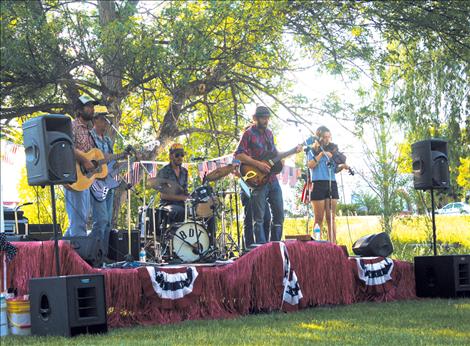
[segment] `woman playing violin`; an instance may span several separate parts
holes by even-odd
[[[328,232],[328,241],[336,244],[336,231],[335,216],[337,201],[339,197],[335,174],[343,169],[349,169],[345,162],[345,156],[338,152],[338,147],[331,142],[331,132],[326,126],[321,126],[316,130],[316,135],[319,139],[307,153],[308,165],[313,186],[310,198],[314,211],[315,223],[322,227],[324,217],[326,217]]]

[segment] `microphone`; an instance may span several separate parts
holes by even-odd
[[[191,156],[190,161],[193,162],[199,161],[203,161],[208,157],[197,157]]]

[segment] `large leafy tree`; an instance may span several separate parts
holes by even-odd
[[[454,198],[462,192],[456,181],[460,159],[470,156],[469,111],[470,13],[470,3],[463,1],[429,1],[317,2],[292,1],[287,14],[287,25],[323,69],[350,77],[367,76],[373,89],[383,85],[393,90],[388,101],[395,111],[388,116],[405,130],[409,142],[432,137],[443,137],[449,140],[449,155]],[[349,104],[330,99],[327,109],[340,120],[353,120],[358,128],[373,121],[378,116],[373,112],[352,111]]]

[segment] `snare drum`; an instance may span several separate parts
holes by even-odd
[[[173,232],[173,237],[172,241],[173,245],[173,251],[179,258],[185,262],[193,262],[199,260],[209,248],[209,237],[207,231],[201,223],[195,222],[188,222],[184,223],[175,224]]]

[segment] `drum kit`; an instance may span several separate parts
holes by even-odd
[[[148,254],[153,252],[156,263],[179,263],[210,262],[229,259],[241,251],[238,242],[234,240],[231,233],[232,226],[236,219],[238,240],[240,240],[238,220],[238,202],[236,188],[232,191],[216,191],[207,183],[217,181],[231,173],[233,169],[231,165],[218,168],[206,175],[202,185],[194,188],[190,196],[184,203],[184,219],[181,223],[170,220],[170,210],[165,207],[155,207],[153,197],[146,206],[139,207],[139,227],[144,246]],[[158,178],[153,180],[150,186],[158,191],[166,193],[180,193],[179,186],[173,181]],[[235,196],[235,220],[233,217],[232,196]],[[217,219],[220,220],[220,232],[216,232]],[[225,203],[225,197],[230,196],[229,203]]]

